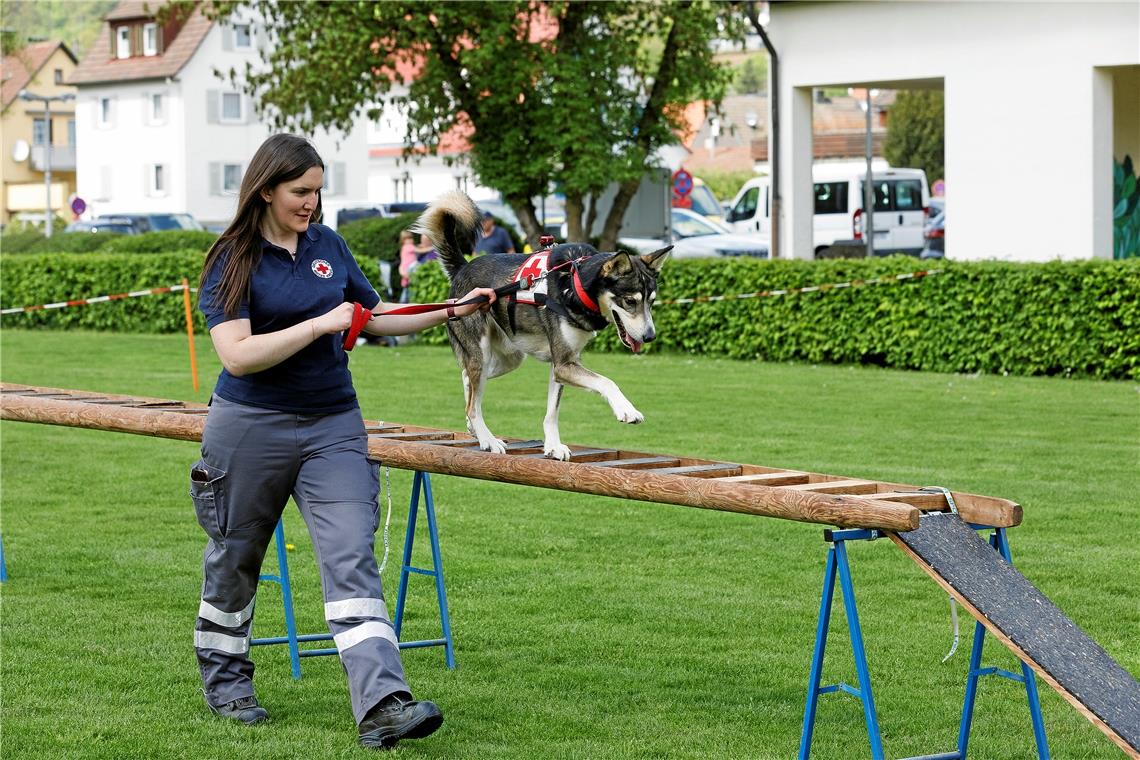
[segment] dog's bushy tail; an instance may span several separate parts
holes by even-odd
[[[431,204],[412,227],[412,231],[430,236],[439,254],[441,263],[449,279],[466,263],[466,257],[473,253],[480,231],[480,213],[473,201],[462,191],[452,191],[441,196]]]

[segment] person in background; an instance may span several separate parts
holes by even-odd
[[[374,535],[378,527],[378,466],[368,460],[367,437],[341,337],[351,327],[356,303],[373,312],[364,329],[374,335],[400,335],[425,329],[489,306],[496,294],[489,288],[473,289],[463,300],[485,295],[487,301],[413,315],[388,315],[395,306],[381,301],[341,237],[320,222],[324,163],[312,145],[302,137],[280,133],[267,139],[255,153],[242,180],[235,219],[207,253],[200,278],[199,302],[222,366],[202,433],[201,458],[190,467],[190,493],[198,521],[208,537],[203,559],[203,583],[193,639],[208,708],[224,718],[249,725],[267,721],[268,714],[255,697],[249,647],[260,569],[269,542],[291,495],[309,530],[320,571],[326,620],[344,670],[360,743],[369,748],[390,748],[401,740],[427,737],[442,725],[444,715],[432,701],[414,701],[402,667],[397,637],[387,612],[374,551]]]
[[[427,261],[434,260],[439,258],[438,253],[430,236],[426,234],[421,234],[420,243],[416,247],[417,260],[418,264],[422,264]]]
[[[482,217],[482,234],[475,248],[475,254],[498,253],[515,253],[515,249],[509,234],[502,228],[496,225],[492,214],[488,211],[484,211]]]
[[[400,303],[408,303],[410,299],[410,278],[411,272],[418,263],[418,257],[413,233],[407,230],[400,232],[399,245],[399,255],[398,271],[401,277],[401,286]]]

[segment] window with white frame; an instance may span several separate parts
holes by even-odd
[[[221,189],[224,194],[237,194],[240,190],[242,175],[242,168],[240,164],[231,164],[227,163],[222,165],[222,178]]]
[[[148,110],[149,120],[151,124],[161,124],[165,122],[166,118],[166,104],[164,95],[161,93],[152,93],[149,95]]]
[[[166,166],[161,164],[151,164],[148,172],[149,180],[149,194],[155,196],[167,195],[169,179]]]
[[[242,24],[236,24],[233,29],[233,46],[235,50],[251,50],[253,46],[252,43],[252,28],[250,24],[246,23]]]
[[[97,110],[98,110],[97,119],[97,125],[101,128],[109,128],[113,126],[114,114],[113,101],[111,97],[102,97],[98,99]]]
[[[126,26],[120,26],[116,28],[116,57],[120,59],[128,58],[131,56],[130,41],[130,27]]]
[[[143,56],[156,56],[158,53],[158,28],[156,23],[148,23],[143,26]]]
[[[223,123],[240,123],[244,122],[243,101],[241,93],[223,92],[220,97],[219,121]]]

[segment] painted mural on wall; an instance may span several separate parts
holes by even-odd
[[[1114,159],[1113,226],[1113,259],[1140,258],[1140,179],[1134,171],[1131,156],[1126,155],[1122,163],[1117,163]]]

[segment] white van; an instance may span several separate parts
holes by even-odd
[[[930,195],[924,170],[904,168],[873,168],[875,203],[873,220],[876,252],[885,255],[899,252],[918,255],[924,246],[923,229]],[[865,164],[815,164],[813,168],[814,202],[813,233],[813,249],[816,255],[836,241],[863,240],[863,188],[866,171]],[[735,232],[771,235],[771,197],[769,176],[748,180],[734,198],[725,221]]]

